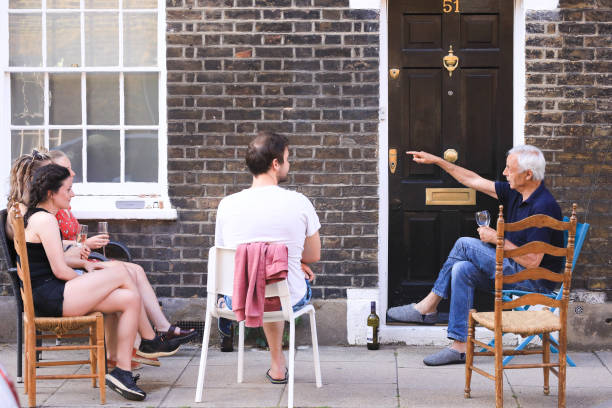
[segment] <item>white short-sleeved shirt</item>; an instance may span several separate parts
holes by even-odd
[[[256,242],[273,242],[286,244],[288,248],[288,283],[290,291],[292,304],[295,304],[304,297],[306,290],[305,277],[300,264],[305,238],[313,235],[319,230],[321,225],[312,203],[302,194],[273,185],[246,189],[222,199],[219,205],[216,218],[215,245],[234,248],[243,243]]]

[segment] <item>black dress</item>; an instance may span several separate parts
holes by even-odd
[[[30,271],[31,282],[34,307],[36,316],[47,317],[63,317],[63,305],[65,281],[58,279],[53,273],[47,256],[42,243],[36,243],[26,242]],[[24,218],[26,226],[30,216],[41,211],[47,212],[46,210],[39,208],[28,209]]]

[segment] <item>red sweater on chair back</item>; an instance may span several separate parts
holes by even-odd
[[[264,311],[280,310],[280,301],[277,297],[265,299],[265,285],[287,278],[288,264],[288,250],[285,244],[279,244],[258,242],[239,245],[235,253],[233,294],[232,299],[232,309],[237,317],[238,321],[244,320],[247,327],[259,327],[263,325],[263,315]]]

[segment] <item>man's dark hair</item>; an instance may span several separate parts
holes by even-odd
[[[288,145],[288,138],[284,136],[275,133],[262,131],[258,133],[257,137],[249,144],[246,155],[246,163],[250,172],[255,176],[265,173],[269,170],[275,158],[282,165],[284,161],[284,152]]]

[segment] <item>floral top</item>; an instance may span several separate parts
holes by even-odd
[[[68,210],[59,210],[56,215],[56,218],[58,221],[62,237],[63,240],[76,241],[79,229],[79,223],[78,221],[71,212],[69,208]]]

